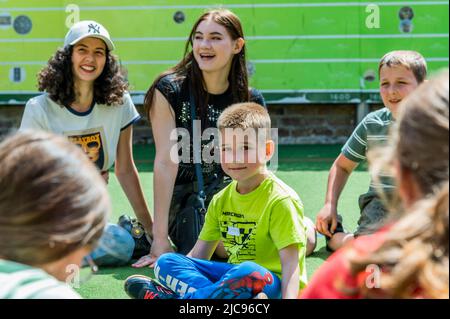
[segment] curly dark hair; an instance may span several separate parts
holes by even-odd
[[[38,89],[42,92],[47,92],[52,100],[63,106],[69,106],[75,101],[74,82],[72,68],[72,60],[73,46],[69,46],[57,50],[55,54],[50,59],[45,67],[38,73]],[[109,106],[123,103],[123,96],[129,87],[121,72],[117,58],[106,48],[106,61],[104,69],[100,76],[94,81],[94,101],[99,104],[103,104]]]

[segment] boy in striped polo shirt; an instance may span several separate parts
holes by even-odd
[[[380,92],[385,108],[369,113],[359,124],[347,142],[330,170],[325,204],[318,214],[316,220],[316,227],[319,232],[326,236],[327,250],[333,251],[338,249],[357,236],[372,233],[380,226],[387,214],[386,210],[378,194],[380,190],[388,195],[393,193],[394,186],[389,176],[380,176],[380,182],[371,181],[368,192],[359,197],[360,216],[356,233],[346,233],[342,225],[342,218],[337,211],[339,197],[350,175],[360,162],[366,160],[366,154],[375,147],[386,143],[389,130],[395,120],[400,102],[425,80],[427,72],[426,62],[422,55],[413,51],[394,51],[385,55],[381,60],[379,66]]]

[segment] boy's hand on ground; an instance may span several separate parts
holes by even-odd
[[[163,254],[165,253],[174,252],[174,251],[168,239],[164,240],[162,240],[154,239],[151,248],[150,254],[144,256],[139,259],[136,263],[132,264],[132,267],[139,268],[141,268],[147,266],[151,268],[153,268],[157,259]]]
[[[331,238],[337,226],[337,212],[336,208],[332,205],[330,204],[326,204],[319,212],[317,215],[316,220],[316,228],[318,232]]]
[[[152,267],[157,258],[156,258],[150,254],[143,256],[135,263],[131,265],[133,266],[131,267],[137,268],[141,268],[147,266]]]

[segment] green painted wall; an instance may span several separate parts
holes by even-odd
[[[254,71],[251,81],[252,85],[263,91],[267,101],[293,103],[324,102],[357,102],[361,100],[379,100],[377,78],[372,82],[364,80],[364,75],[368,72],[377,70],[378,61],[385,52],[398,49],[418,50],[427,58],[431,72],[448,66],[449,48],[449,22],[448,1],[375,1],[380,10],[380,28],[368,28],[365,21],[372,12],[366,12],[368,1],[296,0],[232,0],[220,2],[222,6],[229,8],[240,16],[247,37],[248,57]],[[65,11],[68,4],[77,4],[80,8],[80,18],[97,20],[108,28],[117,46],[116,53],[127,70],[133,94],[137,102],[158,73],[171,66],[182,57],[186,37],[198,16],[208,8],[217,7],[217,1],[193,0],[152,1],[148,0],[87,0],[69,1],[47,0],[0,0],[0,36],[0,103],[21,102],[36,93],[36,75],[56,49],[60,46],[67,31],[66,20],[69,14]],[[413,9],[412,32],[404,33],[400,27],[399,10],[406,5]],[[30,19],[32,26],[27,34],[19,34],[18,17],[24,15]],[[173,18],[176,11],[183,12],[186,20],[182,23],[176,23]],[[14,68],[21,68],[16,70],[16,82],[12,81]]]

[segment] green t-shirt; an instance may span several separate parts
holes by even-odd
[[[248,194],[242,195],[235,190],[238,182],[234,181],[214,196],[208,208],[205,223],[198,239],[206,241],[213,241],[222,240],[229,256],[228,263],[239,264],[245,261],[252,261],[271,271],[281,278],[282,268],[278,250],[297,243],[299,250],[300,284],[300,289],[306,286],[307,278],[305,265],[306,243],[306,228],[303,222],[303,205],[297,193],[271,173],[255,190]]]
[[[367,154],[369,151],[378,147],[386,145],[389,137],[389,132],[394,122],[392,114],[388,108],[383,108],[381,109],[370,113],[361,121],[348,140],[342,149],[342,154],[347,158],[355,162],[359,163],[367,159]],[[378,176],[380,181],[371,180],[368,194],[369,193],[375,193],[380,190],[387,192],[392,192],[395,188],[393,176],[386,174]]]
[[[81,297],[65,283],[59,281],[44,271],[43,270],[26,265],[0,259],[0,299],[81,299]]]

